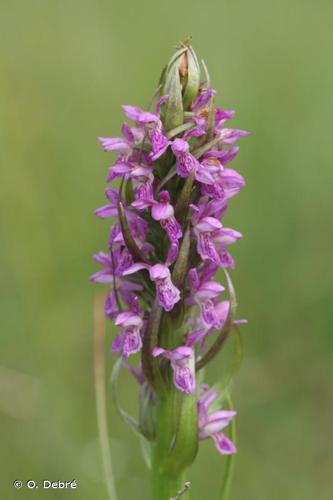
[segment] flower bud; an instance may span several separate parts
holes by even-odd
[[[200,70],[198,61],[195,52],[191,46],[184,42],[172,57],[163,72],[160,80],[161,90],[161,94],[170,96],[164,106],[163,118],[164,124],[166,130],[174,129],[183,123],[183,112],[189,108],[193,100],[198,93],[200,82]]]
[[[200,69],[198,61],[195,53],[192,47],[189,45],[187,52],[183,56],[183,72],[185,69],[185,74],[184,79],[186,78],[183,88],[183,104],[184,110],[187,110],[198,93],[200,84]]]

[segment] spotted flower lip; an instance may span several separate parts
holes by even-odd
[[[142,342],[140,333],[143,323],[141,317],[134,313],[130,311],[126,311],[121,313],[116,316],[115,322],[116,326],[122,326],[123,329],[114,340],[111,348],[112,352],[120,352],[124,358],[128,358],[131,355],[136,353],[140,351],[142,347]]]
[[[182,232],[181,227],[174,215],[174,209],[170,202],[170,196],[168,191],[161,191],[158,196],[159,196],[159,201],[152,204],[152,209],[151,213],[153,219],[159,221],[164,230],[165,230],[168,237],[171,242],[175,242],[182,237]]]
[[[153,349],[153,356],[156,357],[160,355],[170,360],[174,376],[173,380],[175,385],[179,390],[188,394],[193,394],[195,390],[195,375],[193,362],[193,351],[191,347],[186,346],[182,346],[172,350],[168,350],[157,347]]]
[[[191,297],[188,301],[189,304],[194,303],[198,304],[200,307],[200,318],[205,328],[205,334],[211,328],[217,329],[222,327],[226,321],[228,315],[229,307],[223,306],[221,304],[229,304],[228,300],[218,304],[217,299],[224,290],[224,287],[219,282],[209,279],[209,276],[203,275],[199,277],[197,270],[193,267],[189,272],[189,281],[191,289]],[[204,334],[198,334],[195,338],[192,333],[191,339],[196,341],[202,338]]]
[[[135,106],[127,105],[122,106],[126,117],[135,122],[139,128],[143,128],[148,127],[147,132],[152,146],[152,150],[148,157],[150,161],[154,161],[164,154],[170,143],[168,139],[163,133],[163,126],[160,117],[160,112],[162,104],[168,99],[169,95],[163,95],[157,103],[155,113],[145,111]]]
[[[195,212],[194,223],[194,232],[197,238],[197,252],[204,261],[208,260],[221,267],[234,267],[234,261],[226,249],[226,245],[234,243],[242,237],[241,233],[232,229],[223,227],[222,223],[217,219],[209,215],[205,217],[205,212],[200,210],[198,207],[193,207]]]
[[[151,266],[147,264],[143,263],[136,263],[124,271],[124,275],[128,275],[136,272],[140,270],[144,269],[148,270],[150,278],[155,283],[157,296],[159,303],[164,309],[166,311],[171,311],[176,303],[180,300],[180,291],[173,284],[171,280],[171,276],[170,272],[168,268],[165,264],[156,264]]]
[[[205,169],[204,169],[200,163],[189,151],[189,143],[182,139],[178,138],[172,142],[171,148],[173,152],[176,157],[176,162],[177,174],[181,177],[188,177],[193,170],[195,173],[195,179],[199,182],[205,184],[213,184],[214,180],[210,173]]]

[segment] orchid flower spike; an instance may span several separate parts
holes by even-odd
[[[153,482],[153,497],[162,500],[178,497],[184,470],[195,458],[200,440],[212,438],[220,455],[235,454],[236,446],[225,430],[237,415],[231,406],[225,410],[220,408],[221,397],[215,389],[196,389],[196,380],[201,380],[202,368],[217,356],[235,330],[238,340],[244,320],[235,319],[236,297],[228,269],[235,269],[235,261],[229,248],[241,240],[242,234],[225,223],[225,215],[245,186],[244,176],[229,166],[239,152],[238,141],[248,135],[247,131],[231,128],[230,122],[236,113],[227,107],[218,107],[218,93],[211,87],[209,75],[203,62],[203,72],[190,42],[186,40],[179,46],[162,73],[157,90],[147,108],[126,104],[122,107],[125,119],[116,138],[104,133],[98,139],[104,152],[111,157],[106,179],[105,203],[94,211],[98,219],[111,222],[105,250],[95,254],[94,261],[102,267],[89,278],[106,287],[104,313],[117,329],[111,340],[111,353],[119,358],[115,369],[118,377],[118,367],[125,366],[139,383],[139,423],[121,411],[126,421],[149,442],[149,448],[154,449],[152,471],[156,476]]]

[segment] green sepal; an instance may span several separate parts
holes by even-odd
[[[187,58],[187,80],[184,92],[183,93],[183,102],[184,110],[188,110],[192,102],[198,93],[200,84],[200,67],[195,53],[192,47],[190,46],[186,54]]]
[[[156,383],[161,383],[158,367],[157,360],[152,355],[152,351],[157,346],[160,327],[163,314],[163,310],[156,298],[150,312],[148,323],[143,336],[143,345],[141,353],[142,367],[146,380],[153,388]]]
[[[206,79],[204,83],[207,88],[210,88],[211,84],[210,75],[206,64],[204,60],[202,58],[201,62],[204,70],[205,77]]]
[[[160,181],[156,188],[156,195],[161,190],[164,185],[165,185],[177,174],[176,165],[173,165],[169,170],[165,177]]]
[[[125,195],[124,193],[125,200],[127,205],[131,205],[131,204],[134,200],[134,196],[133,192],[131,179],[129,179],[126,181],[125,188]]]
[[[181,54],[168,66],[165,76],[165,84],[163,88],[163,95],[167,94],[169,97],[164,106],[164,116],[162,119],[166,132],[179,126],[183,123],[183,111],[182,88],[179,71],[180,60]],[[182,49],[181,53],[187,49]]]
[[[182,221],[186,220],[188,213],[190,200],[194,181],[195,172],[193,169],[192,171],[186,180],[175,207],[175,216],[177,220],[182,220]]]
[[[197,434],[198,430],[197,413],[197,401],[195,395],[181,393],[178,391],[177,396],[180,400],[176,404],[178,408],[178,417],[175,436],[168,453],[162,466],[162,470],[171,475],[185,469],[192,464],[196,456],[198,449],[198,438]],[[192,360],[193,364],[194,366],[194,360]]]
[[[147,262],[145,255],[141,251],[137,245],[131,234],[128,223],[123,204],[119,199],[118,204],[118,215],[122,233],[127,248],[131,254],[133,258],[134,262]]]
[[[210,142],[212,139],[214,131],[215,125],[215,101],[213,96],[210,101],[209,113],[208,114],[207,123],[206,140]]]
[[[195,127],[195,126],[194,122],[187,122],[189,123],[185,123],[175,128],[170,130],[166,135],[168,139],[170,139],[174,137]]]
[[[188,266],[190,246],[191,241],[190,240],[190,228],[187,228],[183,237],[179,252],[179,254],[172,273],[172,281],[174,285],[178,288],[183,288],[185,278]]]
[[[145,438],[141,436],[140,437],[140,442],[142,454],[147,467],[150,469],[152,468],[152,444]]]
[[[231,359],[230,363],[226,372],[219,382],[218,382],[211,387],[211,390],[215,390],[218,392],[218,396],[214,401],[211,406],[212,411],[216,410],[221,407],[221,403],[223,403],[227,398],[231,388],[233,379],[239,368],[241,363],[242,357],[242,342],[241,335],[239,329],[237,325],[233,325],[234,339],[234,345]]]
[[[200,147],[192,152],[193,155],[197,158],[199,158],[205,153],[211,149],[218,145],[222,142],[222,138],[218,137]]]
[[[156,430],[156,398],[154,390],[147,384],[145,383],[140,386],[139,405],[139,416],[140,428],[145,436],[151,441],[155,440]]]
[[[117,390],[117,382],[119,374],[122,364],[122,359],[120,356],[115,363],[111,373],[111,377],[110,381],[111,385],[111,395],[116,409],[119,414],[125,423],[133,430],[135,434],[139,439],[143,456],[146,464],[148,468],[151,468],[152,458],[152,451],[151,438],[150,434],[145,431],[144,427],[140,424],[120,406]]]
[[[187,51],[187,47],[180,47],[172,56],[169,61],[165,69],[165,74],[169,71],[170,71],[171,66],[178,60],[178,64],[180,64],[181,58],[182,55]],[[163,72],[162,73],[163,75]]]
[[[122,365],[122,360],[120,356],[115,363],[112,370],[111,375],[110,384],[111,382],[111,395],[116,409],[124,421],[135,433],[145,437],[142,433],[140,429],[139,423],[130,415],[124,410],[120,406],[117,392],[117,388],[116,386],[120,370]]]

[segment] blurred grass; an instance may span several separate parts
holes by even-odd
[[[331,63],[333,6],[329,1],[310,2],[306,0],[200,2],[193,0],[126,4],[100,0],[41,1],[0,0],[0,157],[2,168],[0,188],[1,262],[0,394],[2,458],[0,489],[3,499],[44,497],[43,492],[14,491],[11,484],[14,479],[74,479],[79,483],[79,492],[47,491],[48,498],[106,499],[97,439],[93,387],[92,350],[92,311],[95,288],[86,278],[96,269],[89,256],[105,246],[108,225],[93,218],[92,209],[103,203],[104,179],[111,158],[102,154],[95,137],[118,133],[122,118],[120,103],[144,104],[153,91],[161,69],[178,41],[192,33],[197,54],[206,60],[221,104],[238,112],[233,125],[251,130],[254,135],[242,141],[242,151],[234,166],[247,177],[247,187],[229,210],[228,224],[242,231],[246,237],[232,250],[238,264],[233,276],[241,305],[239,314],[251,321],[244,331],[245,359],[235,385],[234,397],[238,410],[239,449],[232,499],[321,500],[331,499],[332,375],[332,213],[331,200],[333,145],[331,137],[333,71]],[[110,432],[121,498],[148,498],[147,476],[136,440],[110,407]],[[222,475],[223,459],[216,454],[212,443],[203,443],[192,476],[193,500],[216,497]],[[125,405],[134,410],[136,386],[126,377],[122,384]],[[217,361],[210,369],[209,380],[217,376],[221,367]]]

